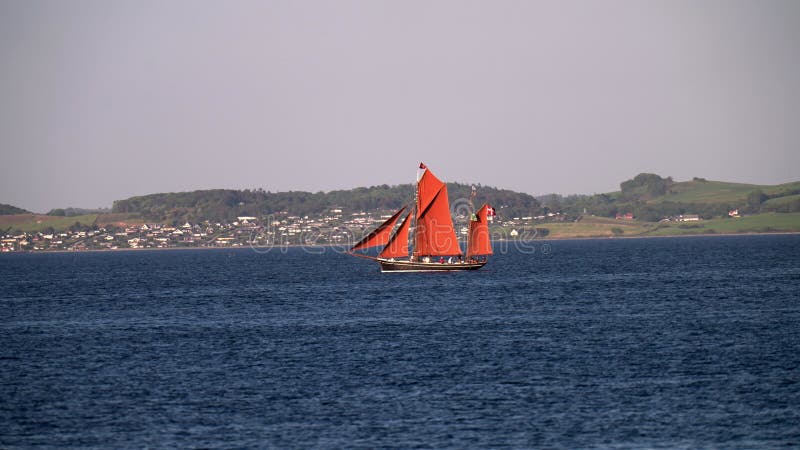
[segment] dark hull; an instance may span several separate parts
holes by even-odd
[[[449,263],[429,262],[391,261],[378,259],[382,272],[427,272],[450,271],[477,270],[484,266],[487,262],[467,263]]]

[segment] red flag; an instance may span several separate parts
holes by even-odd
[[[496,215],[495,210],[494,208],[489,206],[487,209],[487,216],[489,217],[494,216]]]
[[[427,169],[427,168],[424,163],[421,162],[419,166],[419,169]]]

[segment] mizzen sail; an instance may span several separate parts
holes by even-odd
[[[488,255],[493,254],[488,225],[488,216],[493,214],[493,209],[488,204],[484,204],[477,212],[474,218],[470,221],[468,233],[467,252],[467,258],[477,255]]]

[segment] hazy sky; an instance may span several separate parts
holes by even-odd
[[[616,190],[620,182],[644,170],[684,180],[692,177],[772,184],[800,179],[800,1],[436,1],[79,1],[0,1],[0,202],[43,212],[53,207],[108,207],[113,200],[147,193],[213,188],[263,188],[267,190],[321,190],[413,182],[418,161],[424,161],[444,180],[476,182],[533,193],[589,193]]]

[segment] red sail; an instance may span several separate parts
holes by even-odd
[[[476,255],[489,255],[493,253],[490,237],[487,217],[490,206],[485,203],[476,214],[476,220],[470,221],[469,228],[469,233],[467,247],[467,258]]]
[[[393,228],[400,215],[407,208],[404,206],[391,217],[365,237],[362,240],[352,247],[350,251],[352,251],[384,245],[388,242]]]
[[[421,162],[420,168],[425,169],[425,171],[417,184],[417,218],[418,220],[424,211],[425,211],[436,196],[439,191],[445,184],[441,181],[426,167]]]
[[[449,209],[449,203],[446,185],[436,178],[428,168],[418,183],[418,202],[417,221],[415,231],[415,245],[414,254],[420,256],[448,256],[461,255],[461,250],[458,244]]]
[[[384,259],[405,257],[409,255],[408,248],[408,238],[411,214],[408,214],[401,224],[397,232],[394,234],[389,242],[379,255],[380,258],[386,258]]]

